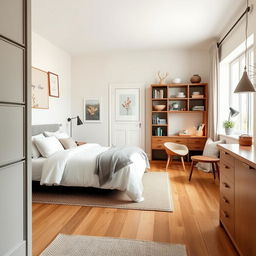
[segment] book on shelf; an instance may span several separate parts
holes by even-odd
[[[157,90],[155,89],[153,92],[153,98],[157,99],[161,99],[164,98],[164,90],[163,89]]]
[[[193,106],[192,109],[194,111],[204,111],[205,107],[204,109],[204,106]]]
[[[163,129],[160,127],[159,127],[155,129],[155,136],[164,136]]]

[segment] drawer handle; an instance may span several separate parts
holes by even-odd
[[[226,182],[222,182],[222,184],[223,184],[225,188],[230,188],[230,187]]]
[[[230,167],[226,165],[224,165],[225,170],[226,169],[230,169]]]
[[[224,197],[222,198],[225,203],[229,204],[230,203],[228,199]]]
[[[225,152],[224,153],[225,155],[229,155],[229,153]]]
[[[254,170],[256,169],[244,163],[241,164],[246,168],[250,170]]]
[[[229,218],[230,217],[228,213],[225,211],[223,211],[223,214],[225,218]]]

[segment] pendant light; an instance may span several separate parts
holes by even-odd
[[[245,36],[246,36],[245,45],[246,49],[245,50],[245,63],[244,72],[242,77],[235,89],[234,93],[243,93],[256,92],[256,90],[254,86],[250,80],[248,76],[247,69],[247,61],[248,57],[247,48],[248,24],[248,10],[246,13],[246,19]],[[247,1],[247,10],[248,8],[248,0]]]

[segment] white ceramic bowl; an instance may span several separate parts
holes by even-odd
[[[191,94],[196,95],[200,95],[200,92],[197,92],[195,91]]]
[[[153,105],[153,109],[157,111],[163,111],[164,110],[166,106],[164,105]]]
[[[174,78],[173,80],[172,78],[172,83],[181,83],[181,78]]]

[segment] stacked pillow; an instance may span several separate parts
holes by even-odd
[[[40,134],[33,136],[32,137],[32,158],[36,159],[37,158],[41,156],[46,157],[46,158],[50,156],[59,151],[63,151],[64,149],[68,149],[72,148],[77,147],[77,145],[73,139],[66,133],[61,131],[53,132],[49,132],[47,131],[43,133],[45,134]]]

